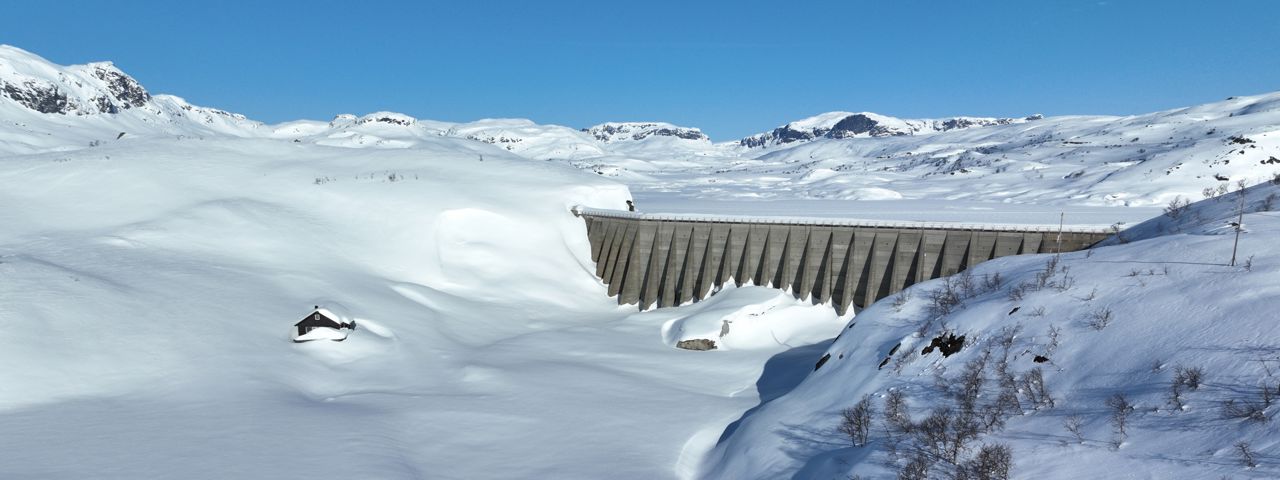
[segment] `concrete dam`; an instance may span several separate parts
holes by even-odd
[[[620,304],[638,304],[640,309],[675,306],[702,299],[727,283],[763,285],[792,292],[798,298],[823,303],[830,301],[841,315],[853,306],[863,307],[918,282],[951,275],[987,260],[1010,255],[1075,251],[1087,248],[1112,234],[1107,228],[910,222],[886,222],[844,219],[764,218],[691,215],[655,215],[625,211],[574,207],[573,213],[585,221],[597,276],[607,284],[609,296],[617,296]]]

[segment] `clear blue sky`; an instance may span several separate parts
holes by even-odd
[[[1228,96],[1280,90],[1280,0],[1220,0],[800,1],[420,1],[8,1],[0,11],[0,43],[12,44],[62,64],[111,59],[155,93],[172,93],[197,104],[239,112],[267,123],[302,118],[327,120],[335,114],[393,110],[424,118],[459,122],[489,117],[520,117],[581,128],[604,121],[660,120],[701,128],[716,140],[730,140],[827,110],[864,110],[904,117],[967,115],[996,116],[1139,113],[1218,100]]]

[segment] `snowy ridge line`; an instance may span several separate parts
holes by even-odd
[[[845,218],[811,217],[689,214],[651,214],[619,210],[594,208],[577,205],[571,209],[575,216],[585,215],[599,217],[656,221],[673,221],[707,223],[798,225],[856,227],[988,231],[1004,232],[1083,233],[1102,234],[1111,233],[1110,226],[1092,225],[1066,225],[1062,226],[1046,224],[983,224],[947,222],[891,221]]]

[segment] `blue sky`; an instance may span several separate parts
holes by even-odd
[[[12,44],[62,64],[110,59],[154,92],[181,95],[193,103],[235,111],[269,123],[302,118],[327,120],[335,114],[393,110],[424,118],[459,122],[489,117],[519,117],[577,127],[608,121],[659,120],[701,128],[716,140],[730,140],[817,113],[834,110],[872,111],[901,117],[1058,115],[1139,113],[1218,100],[1228,96],[1280,90],[1280,0],[947,1],[941,0],[716,2],[454,1],[450,2],[330,1],[116,1],[7,2],[0,17],[0,43]]]

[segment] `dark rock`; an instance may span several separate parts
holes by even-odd
[[[117,113],[117,107],[125,109],[144,106],[151,98],[149,94],[137,81],[125,74],[113,68],[99,67],[94,69],[93,75],[107,83],[108,90],[119,103],[112,102],[112,106],[108,109],[103,108],[99,101],[99,111],[106,113]]]
[[[942,353],[945,358],[957,352],[963,347],[965,340],[965,336],[956,337],[953,333],[948,333],[934,338],[929,345],[922,350],[921,355],[926,355],[930,353],[936,348]]]
[[[69,110],[68,96],[60,91],[55,85],[41,85],[34,82],[26,82],[22,85],[17,85],[5,82],[3,88],[5,95],[32,110],[42,113],[51,113],[66,114]]]
[[[677,348],[689,350],[702,351],[713,350],[717,348],[715,343],[713,340],[705,339],[691,339],[687,340],[679,341],[676,345]]]
[[[817,370],[827,362],[830,358],[830,354],[824,354],[816,363],[815,367],[814,368],[815,372]]]
[[[1033,357],[1033,362],[1038,363],[1045,363],[1049,361],[1047,357],[1039,355],[1037,355]]]

